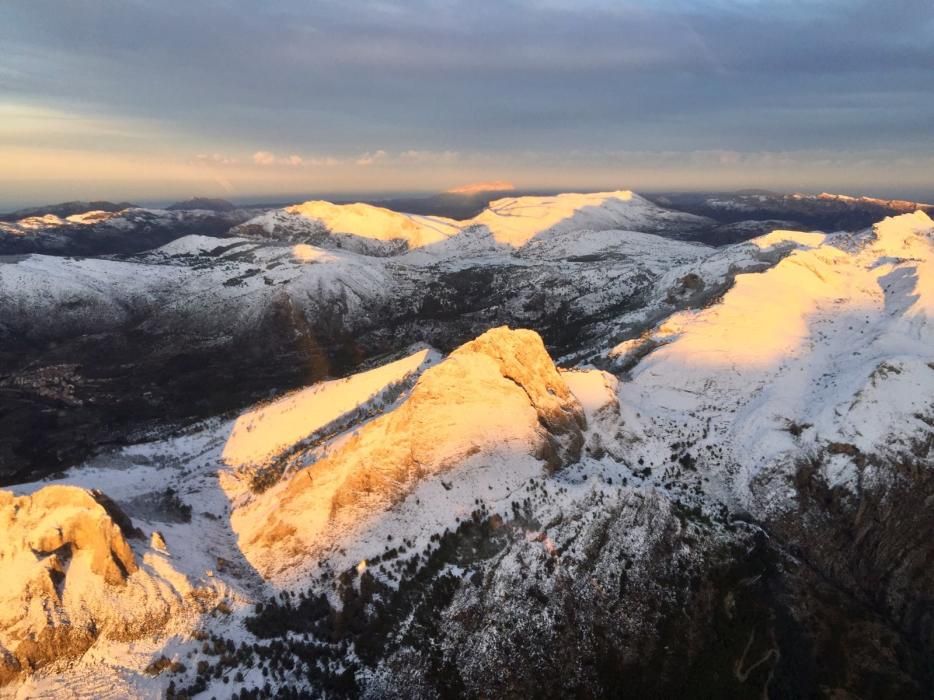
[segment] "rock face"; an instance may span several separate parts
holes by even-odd
[[[283,551],[305,560],[326,545],[363,526],[368,519],[401,501],[423,480],[461,467],[470,460],[484,460],[494,468],[509,469],[510,460],[535,458],[544,461],[546,473],[578,460],[583,443],[584,414],[581,406],[555,368],[539,336],[532,331],[499,327],[454,351],[444,362],[424,372],[406,400],[395,410],[367,424],[329,455],[234,514],[233,523],[245,555],[265,575],[284,566]]]
[[[10,492],[0,492],[0,633],[0,683],[59,658],[81,655],[100,636],[130,640],[159,628],[182,603],[181,576],[169,582],[137,558],[128,539],[140,536],[112,501],[97,493],[76,487],[55,485],[44,488],[29,496],[16,496]]]

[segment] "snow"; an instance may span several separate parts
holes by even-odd
[[[437,360],[437,353],[429,349],[423,349],[397,361],[346,378],[319,383],[292,393],[242,414],[236,421],[223,450],[222,459],[229,466],[237,468],[266,461],[345,415],[365,405],[392,384],[398,384],[429,366]]]
[[[91,645],[86,657],[106,660],[112,666],[124,652],[119,651],[134,640],[166,637],[189,630],[210,604],[225,594],[222,582],[196,583],[174,568],[172,559],[128,538],[87,491],[71,486],[49,485],[23,497],[0,491],[0,558],[4,574],[0,587],[0,648],[17,653],[22,642],[38,638],[51,629],[96,630],[86,642],[75,640],[79,646]],[[113,656],[106,649],[118,650]]]
[[[160,256],[165,258],[178,256],[197,255],[206,255],[215,250],[226,248],[243,252],[244,247],[255,248],[257,247],[255,242],[247,239],[234,237],[221,239],[202,235],[189,235],[175,240],[150,252],[148,257],[155,257]]]
[[[606,407],[616,403],[616,394],[618,387],[618,380],[608,372],[598,370],[561,371],[561,376],[582,406],[588,419],[592,419],[597,413]]]
[[[93,224],[114,217],[114,213],[98,210],[94,210],[78,214],[67,216],[67,221],[71,223],[86,224]]]
[[[382,513],[407,500],[422,482],[454,470],[475,473],[510,471],[510,464],[536,462],[545,443],[544,424],[556,430],[582,412],[579,404],[558,374],[537,335],[529,331],[514,331],[496,328],[455,351],[447,359],[423,373],[409,395],[397,408],[359,428],[329,454],[233,512],[231,522],[245,556],[266,578],[283,585],[314,565],[322,555],[342,547],[352,550],[358,562],[357,544]],[[493,476],[501,486],[514,480]]]
[[[562,229],[558,227],[537,235],[520,249],[519,253],[522,257],[545,260],[580,259],[596,256],[617,256],[645,260],[651,265],[653,261],[669,266],[672,260],[677,259],[684,263],[712,255],[713,249],[706,245],[687,243],[637,231],[623,230]]]
[[[289,214],[298,214],[308,219],[319,221],[332,233],[345,233],[383,241],[398,239],[406,241],[410,247],[419,247],[443,241],[458,233],[460,229],[456,222],[448,218],[404,214],[368,204],[335,204],[325,201],[311,201],[285,209]]]
[[[795,195],[796,197],[804,199],[814,199],[836,201],[847,203],[853,203],[868,204],[891,208],[899,211],[912,212],[919,209],[926,210],[934,210],[934,205],[904,200],[891,200],[862,196],[855,197],[847,195],[824,192],[816,196],[808,195]]]
[[[31,335],[58,334],[71,327],[75,333],[90,333],[120,326],[136,314],[166,319],[180,331],[188,327],[202,332],[215,327],[223,335],[252,326],[272,304],[288,298],[294,306],[312,314],[335,299],[346,305],[347,313],[368,314],[374,303],[393,293],[393,283],[382,260],[338,250],[320,251],[310,246],[266,245],[242,238],[221,239],[203,236],[187,236],[140,256],[123,260],[65,258],[45,255],[25,255],[0,265],[0,296],[6,300],[1,312],[5,323],[29,328]]]
[[[367,204],[335,204],[323,201],[312,201],[260,216],[245,223],[237,230],[246,231],[256,226],[270,235],[290,240],[301,235],[312,235],[320,226],[334,234],[345,234],[381,242],[404,241],[409,250],[424,250],[435,258],[456,254],[462,244],[475,253],[478,242],[486,238],[483,246],[488,252],[497,248],[519,248],[538,236],[545,234],[560,235],[584,230],[601,231],[666,226],[695,226],[706,221],[701,217],[664,209],[629,191],[599,193],[512,197],[494,200],[476,217],[459,221],[443,217],[404,214]],[[477,228],[485,232],[478,237]]]
[[[53,482],[105,489],[150,537],[158,528],[167,550],[133,543],[145,579],[126,600],[109,601],[118,611],[191,586],[208,586],[233,607],[231,619],[179,615],[167,629],[131,644],[101,639],[81,660],[39,673],[15,689],[22,697],[63,695],[159,697],[164,679],[147,679],[139,672],[155,654],[177,655],[195,647],[189,631],[201,624],[235,639],[249,639],[240,622],[253,601],[278,589],[306,588],[313,580],[356,565],[382,577],[380,566],[364,562],[406,538],[416,552],[479,506],[504,516],[536,478],[553,497],[535,513],[542,522],[559,522],[602,493],[665,504],[673,453],[688,451],[697,459],[697,472],[680,476],[707,500],[737,505],[757,515],[789,506],[788,463],[837,441],[867,452],[907,448],[912,438],[931,431],[922,418],[931,411],[934,388],[934,222],[922,212],[891,218],[860,234],[777,231],[723,250],[677,242],[632,230],[657,216],[653,206],[628,192],[498,200],[470,224],[426,217],[386,216],[376,208],[313,205],[287,216],[361,236],[404,238],[416,249],[389,260],[297,241],[270,244],[251,238],[186,237],[131,261],[62,259],[31,255],[0,267],[0,292],[38,325],[42,313],[76,325],[93,315],[117,324],[138,303],[171,304],[186,322],[246,327],[276,293],[298,304],[346,295],[349,311],[364,314],[375,300],[397,293],[395,273],[424,266],[503,262],[505,256],[519,269],[549,261],[568,274],[588,275],[572,265],[577,256],[601,256],[618,278],[601,277],[603,287],[648,286],[645,305],[611,320],[602,351],[606,367],[632,360],[627,375],[578,366],[560,373],[529,331],[484,336],[443,359],[427,348],[350,377],[315,384],[249,408],[234,420],[213,418],[182,434],[101,454]],[[546,478],[542,457],[555,416],[579,427],[587,444],[580,460]],[[704,308],[673,313],[669,298],[690,274],[713,293],[734,285]],[[252,493],[238,472],[286,456],[297,456],[281,480],[264,493]],[[170,521],[139,504],[169,487],[193,509],[191,523]],[[856,489],[858,473],[851,458],[838,453],[823,465],[829,484]],[[545,548],[569,539],[570,525],[528,534]],[[74,590],[80,599],[99,600],[92,578],[79,575]],[[629,532],[629,549],[640,552],[653,537],[646,527]],[[639,327],[648,326],[642,337],[618,344],[614,329]],[[35,494],[49,482],[16,486],[17,495]],[[0,598],[19,588],[20,579],[9,576]],[[766,488],[762,476],[773,472],[783,476]],[[0,552],[25,549],[2,540]],[[262,221],[280,223],[284,214],[273,212]],[[506,560],[503,577],[520,564]]]
[[[498,199],[491,202],[485,210],[471,220],[470,224],[479,224],[488,228],[496,241],[518,248],[527,243],[535,237],[546,232],[556,233],[578,230],[638,229],[652,216],[669,216],[674,219],[692,218],[687,215],[668,211],[654,205],[630,191],[617,191],[586,194],[562,194],[551,197],[522,197]]]
[[[827,239],[827,235],[820,232],[806,232],[782,230],[776,230],[754,238],[750,242],[762,250],[767,250],[772,249],[778,246],[784,246],[791,245],[802,248],[814,248],[823,244]]]
[[[687,437],[696,444],[694,449],[702,455],[707,445],[717,445],[728,454],[711,473],[731,495],[751,507],[752,484],[761,472],[799,454],[806,444],[814,451],[832,441],[850,443],[867,452],[904,447],[921,425],[915,415],[931,409],[930,396],[934,395],[934,337],[929,320],[934,309],[931,282],[934,278],[931,219],[921,212],[884,220],[867,236],[799,234],[798,248],[766,272],[741,275],[720,303],[700,311],[683,312],[668,318],[642,340],[659,345],[632,370],[632,381],[620,385],[620,400],[642,415],[640,429],[649,437],[640,449],[646,461],[662,462],[671,442]],[[852,461],[845,476],[842,463],[833,478],[841,484],[855,480]],[[796,439],[786,430],[790,422],[809,427]],[[615,352],[632,352],[633,342]]]

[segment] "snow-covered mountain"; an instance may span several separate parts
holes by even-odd
[[[313,201],[264,214],[236,228],[234,235],[266,237],[293,242],[303,242],[349,248],[358,252],[388,255],[439,245],[464,234],[476,238],[476,229],[482,229],[490,250],[500,247],[519,248],[540,236],[582,231],[632,230],[655,233],[666,233],[675,237],[687,238],[712,224],[708,219],[660,207],[629,191],[599,193],[512,197],[493,200],[475,217],[460,221],[444,217],[405,214],[367,204],[340,205],[321,201]],[[445,250],[456,254],[457,246],[447,245]]]
[[[747,239],[756,232],[764,233],[775,228],[784,228],[804,231],[818,229],[830,232],[863,230],[886,217],[919,211],[934,213],[934,205],[903,200],[892,200],[861,196],[857,197],[839,194],[776,193],[764,190],[746,190],[726,193],[676,193],[652,196],[652,201],[662,206],[675,208],[713,219],[719,224],[703,236],[705,242],[717,245],[727,244]],[[777,222],[769,229],[761,229],[762,222]]]
[[[49,485],[30,495],[16,496],[0,491],[0,556],[4,573],[0,589],[0,683],[7,683],[28,672],[64,658],[78,657],[110,644],[120,646],[141,638],[189,631],[196,617],[212,608],[212,604],[221,594],[210,578],[199,587],[175,570],[165,553],[160,533],[152,534],[152,543],[136,542],[144,536],[111,500],[98,492],[62,485]]]
[[[118,209],[113,205],[104,210],[99,209],[83,210],[82,203],[71,203],[76,206],[60,205],[49,212],[32,214],[6,221],[0,220],[0,256],[36,253],[71,256],[77,255],[90,256],[137,253],[168,243],[182,236],[195,233],[220,236],[226,235],[230,228],[258,215],[259,209],[177,209],[171,210],[149,209],[130,206]],[[80,210],[69,214],[74,209]]]
[[[693,221],[624,193],[497,201],[469,223],[329,205],[267,215],[234,237],[191,236],[122,260],[25,256],[0,265],[0,340],[13,371],[0,379],[0,390],[21,403],[3,419],[10,491],[0,494],[0,560],[17,572],[0,591],[16,614],[0,626],[0,682],[23,697],[71,693],[80,696],[274,696],[279,690],[311,696],[424,697],[617,696],[809,696],[927,696],[934,686],[928,661],[934,649],[931,511],[934,483],[934,222],[922,211],[887,219],[866,230],[837,233],[777,231],[719,249],[677,238]],[[59,413],[40,425],[55,451],[96,422],[122,436],[123,445],[63,458],[61,474],[22,459],[26,425],[50,406]],[[227,384],[228,403],[205,400],[211,376]],[[154,631],[134,623],[129,608],[166,622]],[[336,359],[351,355],[347,377],[333,378]],[[112,426],[127,410],[137,412],[136,423]]]
[[[493,464],[509,464],[506,473],[489,474],[487,497],[499,501],[542,472],[543,461],[549,474],[579,460],[586,421],[580,404],[557,371],[536,333],[498,328],[455,350],[439,365],[425,371],[396,408],[366,424],[326,454],[305,467],[292,468],[287,478],[257,498],[238,503],[230,521],[246,558],[268,581],[296,580],[296,573],[314,566],[322,555],[342,550],[366,552],[366,542],[379,547],[373,528],[385,533],[387,516],[396,524],[389,531],[414,539],[449,524],[448,509],[465,496],[459,482],[455,498],[445,498],[439,481],[449,472],[457,472],[456,483],[466,474],[487,471]],[[413,497],[422,482],[435,481],[433,490]],[[411,514],[403,504],[409,500],[420,501]],[[443,511],[434,517],[426,511],[439,509]]]
[[[710,446],[716,443],[725,479],[739,481],[731,487],[747,508],[772,465],[803,451],[818,455],[832,444],[849,446],[831,457],[826,468],[830,485],[864,486],[873,477],[872,470],[851,460],[853,454],[909,452],[916,437],[925,434],[934,394],[934,372],[930,366],[934,311],[934,269],[931,264],[932,221],[919,212],[880,222],[872,231],[855,234],[800,234],[797,249],[772,268],[757,275],[741,275],[721,302],[703,310],[675,313],[650,332],[610,350],[610,356],[619,362],[648,353],[630,372],[629,401],[642,415],[640,433],[644,436],[675,419],[686,434],[708,436],[691,447],[702,461]],[[653,461],[660,462],[669,448],[657,443]],[[723,451],[723,445],[734,445],[734,456]]]

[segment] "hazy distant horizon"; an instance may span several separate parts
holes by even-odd
[[[126,202],[143,207],[160,208],[195,198],[223,199],[239,206],[280,206],[312,200],[323,200],[339,203],[359,201],[370,202],[411,198],[428,198],[444,193],[436,190],[369,190],[371,191],[290,192],[231,195],[216,193],[181,194],[176,197],[132,197],[100,195],[60,198],[39,196],[30,200],[6,200],[0,193],[0,215],[19,210],[74,201],[90,201]],[[568,192],[584,193],[617,190],[630,190],[646,196],[656,196],[669,194],[708,193],[734,193],[738,191],[762,189],[781,194],[799,193],[816,195],[823,192],[858,197],[862,196],[883,199],[903,200],[929,204],[934,203],[934,189],[926,191],[907,191],[882,188],[865,191],[854,191],[831,187],[821,188],[785,190],[756,187],[739,187],[732,189],[705,189],[701,188],[681,189],[645,189],[621,186],[616,188],[596,187],[562,188],[548,187],[525,187],[495,193],[495,198],[528,195],[547,195]]]

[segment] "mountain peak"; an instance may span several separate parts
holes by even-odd
[[[235,210],[237,207],[232,203],[224,199],[216,198],[194,197],[184,201],[174,203],[166,207],[166,210],[173,211],[180,211],[201,210],[219,212],[226,212]]]
[[[312,236],[308,222],[317,222],[326,231],[339,236],[402,244],[409,250],[441,243],[471,229],[482,227],[489,231],[491,243],[518,249],[540,234],[581,230],[601,231],[612,230],[644,230],[648,224],[682,223],[689,227],[706,220],[690,214],[663,209],[629,190],[606,192],[507,197],[493,200],[477,215],[468,219],[457,220],[444,217],[401,213],[371,204],[336,204],[318,199],[257,217],[240,227],[244,231],[260,231],[265,236],[294,240],[304,232]]]
[[[22,497],[0,490],[0,557],[4,571],[0,583],[0,683],[13,678],[22,671],[32,670],[59,659],[80,656],[100,637],[135,639],[159,630],[172,614],[186,607],[185,597],[191,590],[184,578],[165,564],[135,554],[130,540],[142,537],[125,514],[105,495],[74,486],[50,485]]]
[[[499,476],[506,483],[525,474],[553,471],[580,458],[585,420],[582,407],[556,369],[536,332],[504,328],[493,329],[454,351],[439,364],[425,371],[400,406],[360,428],[323,458],[233,513],[232,522],[245,555],[258,570],[274,578],[289,574],[289,569],[306,567],[319,554],[372,526],[380,513],[406,500],[424,480],[454,470],[461,472],[477,468],[507,471]]]

